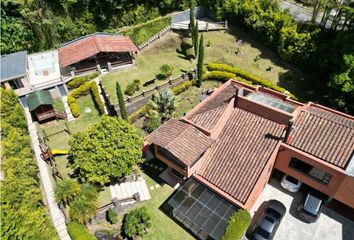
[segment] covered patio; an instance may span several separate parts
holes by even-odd
[[[59,51],[60,65],[62,74],[65,77],[70,77],[88,74],[96,71],[105,70],[111,71],[117,68],[131,64],[134,64],[134,58],[133,54],[138,52],[138,49],[129,37],[122,36],[119,34],[97,33],[81,38],[72,41],[60,47]],[[71,53],[75,52],[75,54]]]

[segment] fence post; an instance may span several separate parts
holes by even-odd
[[[225,23],[225,27],[224,25],[225,29],[228,29],[228,21],[226,19]]]
[[[142,96],[145,97],[145,90],[142,90]]]
[[[127,97],[129,104],[131,101],[131,96],[129,96]]]

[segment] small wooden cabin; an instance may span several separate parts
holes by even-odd
[[[29,94],[26,98],[27,98],[28,108],[35,120],[38,120],[39,122],[54,118],[56,119],[61,118],[66,118],[66,114],[61,112],[60,112],[54,108],[53,104],[54,102],[52,97],[49,91],[47,90],[39,90]]]

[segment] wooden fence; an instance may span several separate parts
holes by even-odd
[[[169,79],[169,81],[160,85],[156,84],[157,79],[148,80],[144,82],[144,86],[153,85],[153,87],[147,90],[143,91],[136,95],[131,97],[129,96],[125,101],[127,109],[129,114],[137,110],[142,106],[148,102],[156,92],[161,92],[167,89],[181,84],[187,81],[194,79],[196,74],[196,69],[192,69],[190,72],[184,73],[180,76],[173,79]],[[115,115],[120,114],[118,103],[117,105],[112,104],[110,96],[101,82],[100,81],[99,85],[106,103],[106,105],[110,115]]]

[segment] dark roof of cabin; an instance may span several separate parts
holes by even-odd
[[[51,95],[49,91],[47,90],[39,90],[30,94],[26,97],[27,99],[29,110],[32,111],[36,109],[38,107],[42,105],[51,105],[53,104],[53,100]]]

